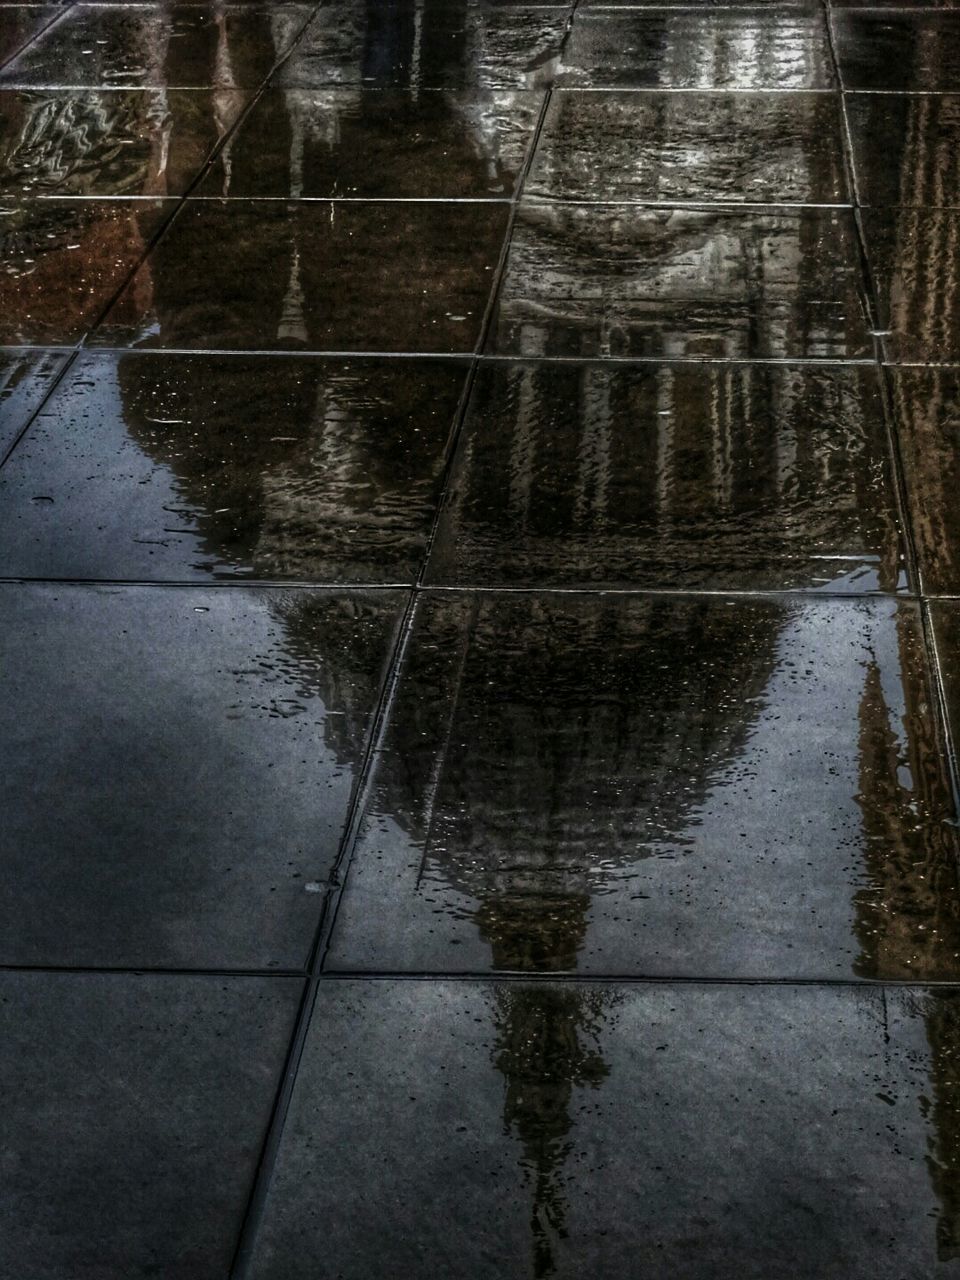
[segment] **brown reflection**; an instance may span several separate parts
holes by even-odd
[[[940,1204],[936,1227],[937,1259],[943,1263],[960,1259],[960,1009],[956,1000],[946,996],[925,999],[922,1013],[931,1056],[929,1071],[932,1098],[922,1098],[922,1105],[930,1129],[929,1146],[926,1162],[932,1186]]]
[[[396,788],[398,816],[410,809],[410,768],[421,771],[418,843],[422,843],[422,879],[438,882],[473,900],[472,919],[490,946],[494,968],[524,973],[574,970],[584,941],[588,911],[637,859],[653,855],[660,841],[676,840],[718,773],[741,752],[776,661],[777,614],[745,622],[735,611],[693,606],[652,619],[647,608],[606,601],[586,608],[559,606],[548,598],[518,598],[483,607],[478,601],[435,611],[427,639],[418,655],[417,687],[434,695],[408,711],[423,720],[424,739],[442,735],[440,757],[417,759],[418,734],[411,733],[403,768],[383,783]]]
[[[145,454],[171,470],[181,497],[169,514],[171,527],[189,522],[190,541],[209,559],[198,565],[193,547],[170,553],[169,566],[190,563],[219,575],[235,573],[326,582],[412,581],[425,547],[448,435],[453,424],[464,375],[463,366],[393,362],[275,360],[192,356],[158,360],[133,355],[119,360],[118,378],[127,432]]]
[[[859,717],[859,791],[857,798],[863,825],[861,851],[869,883],[854,896],[854,928],[862,949],[853,970],[864,977],[929,978],[943,977],[945,957],[960,958],[960,897],[957,879],[957,852],[954,831],[942,815],[943,751],[929,703],[930,688],[915,640],[909,633],[909,616],[898,616],[901,708],[888,705],[880,668],[874,659],[865,670]]]
[[[808,587],[855,580],[858,589],[897,590],[899,547],[878,381],[874,372],[684,364],[640,370],[595,364],[582,366],[528,365],[483,369],[478,380],[431,570],[432,581],[569,585],[582,582],[665,586]]]
[[[288,63],[281,70],[278,77],[283,85],[313,87],[335,83],[387,87],[408,86],[415,89],[446,87],[497,87],[538,88],[550,83],[555,75],[568,14],[567,5],[545,7],[450,0],[335,0],[322,8]]]
[[[600,1036],[607,1011],[615,998],[594,988],[530,986],[497,988],[494,1017],[496,1032],[494,1064],[505,1080],[504,1130],[515,1135],[523,1147],[522,1166],[531,1191],[532,1273],[537,1280],[556,1274],[556,1249],[566,1235],[567,1185],[574,1179],[564,1170],[573,1145],[568,1138],[574,1126],[572,1111],[575,1089],[599,1089],[610,1070],[601,1053]]]

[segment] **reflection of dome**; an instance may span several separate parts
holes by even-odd
[[[127,430],[142,452],[169,469],[182,496],[182,513],[193,525],[212,572],[247,573],[263,578],[322,581],[409,580],[422,554],[435,498],[436,476],[457,405],[463,374],[461,367],[434,364],[413,369],[400,362],[307,360],[187,356],[160,361],[135,355],[119,359],[118,378]]]

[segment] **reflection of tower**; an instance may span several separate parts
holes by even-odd
[[[866,977],[887,976],[917,980],[942,976],[944,955],[960,957],[960,924],[955,844],[944,827],[932,792],[940,780],[936,763],[941,759],[924,674],[902,617],[898,620],[904,705],[889,707],[877,663],[867,666],[860,708],[860,791],[857,798],[862,812],[864,858],[871,883],[854,898],[855,927],[862,949],[855,971]],[[954,1002],[939,998],[925,1003],[923,1014],[931,1053],[929,1069],[933,1100],[923,1108],[931,1130],[928,1171],[941,1208],[936,1229],[938,1259],[945,1262],[960,1256],[960,1010]]]
[[[533,1241],[533,1273],[537,1280],[555,1274],[555,1243],[565,1235],[566,1202],[563,1169],[572,1147],[567,1139],[572,1127],[571,1106],[575,1088],[598,1088],[609,1073],[598,1046],[599,1034],[611,997],[599,990],[572,986],[509,986],[497,991],[495,1019],[498,1031],[493,1060],[505,1079],[504,1115],[505,1129],[515,1134],[523,1146],[523,1169],[532,1189],[531,1230]]]

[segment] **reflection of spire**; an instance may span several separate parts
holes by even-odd
[[[497,1037],[493,1061],[505,1078],[504,1119],[506,1132],[515,1134],[523,1146],[523,1169],[534,1194],[530,1222],[533,1245],[533,1275],[539,1280],[555,1274],[555,1249],[565,1235],[566,1203],[564,1166],[572,1145],[567,1139],[573,1124],[570,1114],[574,1088],[598,1088],[609,1072],[596,1043],[610,997],[605,992],[577,987],[526,986],[501,989],[496,996]]]
[[[304,309],[304,296],[301,284],[299,246],[295,240],[293,244],[290,272],[287,289],[283,301],[277,331],[278,342],[289,339],[305,343],[308,339]]]
[[[932,1129],[926,1163],[931,1181],[940,1204],[936,1230],[938,1261],[947,1262],[960,1258],[960,1008],[955,998],[940,996],[925,1001],[924,1018],[931,1053],[929,1073],[933,1098],[922,1100],[925,1115]]]

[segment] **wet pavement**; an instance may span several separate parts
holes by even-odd
[[[679,1276],[693,1280],[917,1280],[960,1275],[960,839],[956,745],[960,721],[960,9],[954,4],[580,0],[349,0],[19,4],[0,0],[0,758],[0,1065],[5,1101],[0,1280],[371,1280],[568,1280]]]

